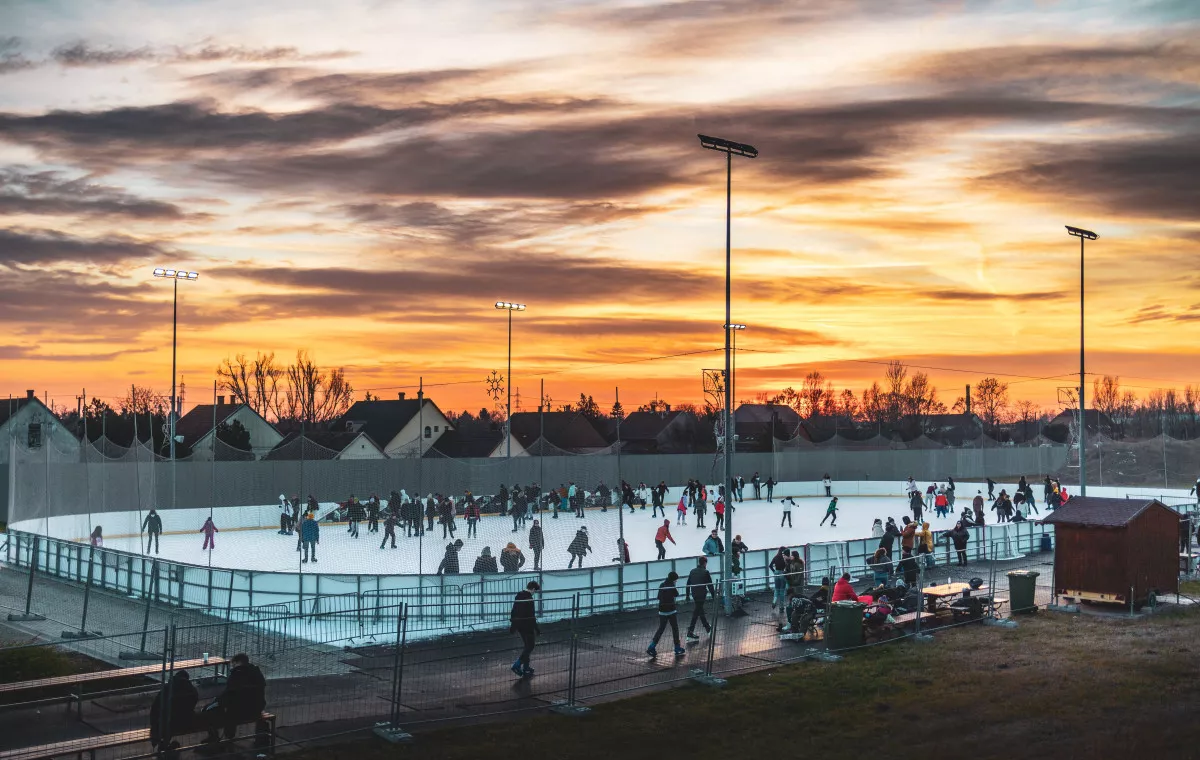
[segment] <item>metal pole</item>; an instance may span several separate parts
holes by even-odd
[[[172,371],[169,425],[168,424],[170,439],[169,446],[170,458],[172,462],[176,459],[175,438],[176,385],[177,305],[178,282],[176,278],[173,282],[173,309],[172,332]],[[174,469],[172,475],[174,480]]]
[[[540,509],[541,490],[545,482],[544,475],[544,414],[545,408],[544,377],[540,382],[539,415],[539,482],[537,492],[534,497],[536,500],[531,511],[536,512]]]
[[[423,437],[424,433],[423,418],[423,377],[420,377],[418,395],[418,416],[419,420],[418,435],[417,497],[419,522],[418,527],[418,588],[423,588],[423,582],[421,577],[423,573],[423,551],[425,518],[424,513],[424,502],[421,494],[423,485],[422,481],[423,469]]]
[[[1084,295],[1084,239],[1081,235],[1080,240],[1080,391],[1079,395],[1080,411],[1079,455],[1080,459],[1080,496],[1086,496],[1086,435],[1085,370]]]
[[[507,384],[506,433],[506,477],[511,485],[511,446],[512,384],[511,365],[512,327],[512,309],[508,309],[507,376]]]
[[[623,524],[624,504],[618,502],[619,528],[618,567],[618,610],[623,609],[623,592],[625,557],[625,544]],[[616,426],[617,436],[616,444],[617,482],[616,486],[620,488],[623,482],[621,478],[620,441],[620,430],[621,418],[618,417]],[[615,404],[619,406],[619,385],[615,390]]]
[[[725,550],[722,561],[722,578],[724,586],[725,613],[729,615],[733,613],[731,568],[733,564],[732,527],[732,519],[733,511],[730,486],[733,470],[734,445],[732,403],[731,308],[731,199],[732,153],[727,153],[727,176],[725,310],[725,345],[724,349],[725,361],[725,462],[723,482],[726,490],[725,539]]]

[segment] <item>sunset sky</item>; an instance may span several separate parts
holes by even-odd
[[[343,366],[354,388],[390,397],[422,377],[443,410],[490,406],[482,378],[504,368],[506,323],[496,299],[529,304],[514,320],[513,365],[524,408],[536,408],[539,378],[557,404],[587,392],[608,405],[618,384],[627,410],[657,395],[673,402],[701,401],[701,368],[721,366],[724,283],[724,159],[698,146],[698,131],[754,144],[762,155],[734,164],[734,319],[751,327],[739,337],[739,399],[797,384],[813,368],[859,392],[891,357],[928,367],[947,404],[988,373],[1025,381],[1012,390],[1048,406],[1078,368],[1079,248],[1066,223],[1098,231],[1087,252],[1089,371],[1116,374],[1140,389],[1200,382],[1200,3],[1187,0],[1096,2],[822,2],[799,0],[386,2],[8,1],[0,14],[0,393],[44,392],[72,409],[78,392],[116,399],[132,382],[166,391],[170,383],[171,284],[150,277],[154,265],[196,269],[200,281],[180,284],[180,374],[188,385],[187,406],[208,400],[218,362],[236,352],[275,351],[285,362],[304,347],[323,365]]]

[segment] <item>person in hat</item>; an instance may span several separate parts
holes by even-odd
[[[498,571],[496,558],[492,555],[490,547],[485,546],[480,555],[474,563],[473,572],[481,574],[488,573],[497,573]]]
[[[439,565],[436,572],[438,574],[459,574],[459,553],[463,546],[463,539],[457,539],[453,542],[448,544],[445,550],[444,556]]]
[[[195,710],[199,697],[196,687],[192,684],[187,670],[179,670],[174,672],[169,683],[160,689],[153,700],[150,711],[150,739],[152,746],[165,751],[169,746],[173,736],[194,730],[199,722]],[[169,710],[168,716],[163,714],[164,698]]]
[[[526,561],[525,557],[515,543],[509,542],[502,551],[499,560],[504,573],[515,573],[519,571]]]
[[[577,558],[582,569],[585,555],[593,549],[590,546],[587,528],[588,527],[584,526],[579,528],[575,536],[567,548],[570,555],[568,569],[571,569]]]

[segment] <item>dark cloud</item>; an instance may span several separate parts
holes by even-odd
[[[1129,216],[1186,221],[1196,220],[1200,200],[1200,135],[1193,133],[1183,136],[1152,139],[1130,139],[1038,146],[1023,150],[1015,146],[1016,166],[982,177],[980,182],[998,189],[1028,194],[1054,203],[1061,208],[1071,208]]]
[[[20,50],[21,42],[20,38],[13,36],[0,37],[0,75],[26,69],[33,68],[36,64],[25,56]]]
[[[101,48],[93,47],[82,41],[56,48],[51,54],[51,58],[60,65],[70,67],[108,66],[155,60],[156,55],[150,47],[132,48],[105,47]]]
[[[308,54],[301,53],[297,48],[288,46],[265,48],[220,45],[212,43],[162,49],[148,46],[133,48],[110,46],[97,47],[85,41],[78,41],[68,45],[60,46],[51,52],[51,61],[66,67],[94,67],[120,65],[142,62],[169,63],[187,63],[224,61],[246,63],[276,62],[286,60],[323,60],[344,57],[352,54],[342,51]]]
[[[66,354],[54,354],[40,353],[37,345],[30,346],[14,345],[0,345],[0,360],[14,360],[79,363],[84,362],[105,362],[132,353],[146,353],[157,350],[156,348],[129,349],[100,353]]]
[[[724,340],[720,320],[673,319],[630,314],[607,316],[603,318],[542,318],[523,316],[520,325],[522,334],[532,333],[542,335],[582,339],[623,338],[666,339],[693,342],[709,341],[717,344]],[[841,345],[842,341],[816,331],[757,325],[753,329],[757,340],[768,339],[782,342],[824,346]]]
[[[116,188],[91,182],[84,178],[68,179],[60,172],[46,170],[34,172],[14,169],[0,169],[0,215],[17,214],[80,216],[96,218],[121,218],[131,220],[171,221],[208,218],[207,214],[189,214],[175,204],[138,197]]]
[[[1140,308],[1129,320],[1129,324],[1140,324],[1160,322],[1177,323],[1187,323],[1200,321],[1200,302],[1189,306],[1171,308],[1163,304],[1159,303]]]
[[[310,68],[286,67],[233,69],[192,77],[190,82],[205,92],[235,96],[251,92],[265,91],[334,102],[382,105],[411,103],[415,100],[450,91],[461,92],[464,87],[504,77],[519,69],[515,65],[485,69],[443,69],[401,72],[350,72],[328,73]]]
[[[144,241],[122,235],[113,235],[97,238],[83,238],[52,230],[13,228],[0,228],[0,265],[8,267],[40,267],[53,264],[72,263],[96,265],[107,265],[125,261],[170,255],[169,251],[158,243]],[[39,293],[40,297],[46,297],[46,293]]]

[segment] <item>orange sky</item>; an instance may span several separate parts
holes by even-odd
[[[762,155],[734,166],[734,320],[751,326],[739,339],[739,399],[798,384],[812,368],[859,392],[891,357],[928,367],[946,405],[988,373],[1018,381],[1012,392],[1049,406],[1078,369],[1078,245],[1066,223],[1100,232],[1087,251],[1089,371],[1116,374],[1139,391],[1200,380],[1194,349],[1200,316],[1200,45],[1200,12],[1184,3],[868,2],[456,3],[417,6],[362,1],[321,13],[308,4],[247,7],[245,3],[5,5],[1,10],[0,112],[0,380],[13,395],[32,387],[71,407],[79,391],[115,400],[131,382],[167,390],[170,377],[170,285],[149,276],[156,264],[193,268],[202,278],[181,285],[179,364],[190,404],[208,399],[219,360],[238,352],[273,351],[286,360],[303,347],[324,365],[343,366],[356,390],[390,395],[423,379],[446,410],[490,406],[482,379],[505,364],[505,321],[495,299],[529,304],[514,320],[513,365],[524,408],[535,408],[540,378],[556,404],[589,393],[608,406],[618,385],[627,409],[653,398],[700,402],[700,369],[720,366],[723,319],[724,161],[697,144],[697,131],[753,143]]]

